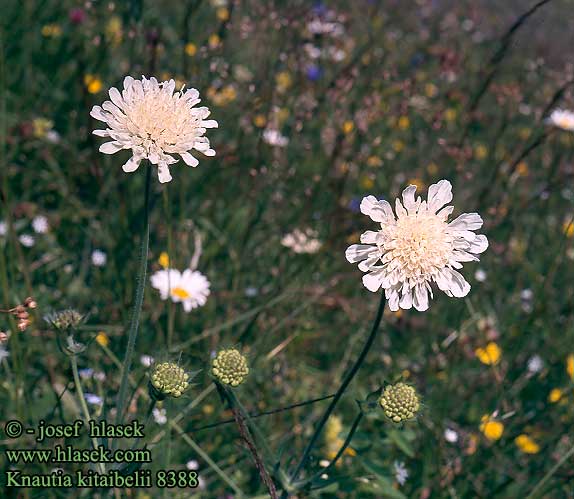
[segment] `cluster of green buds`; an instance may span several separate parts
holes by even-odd
[[[164,400],[167,396],[178,398],[189,388],[190,374],[188,373],[176,363],[168,362],[163,362],[154,366],[150,378],[149,390],[151,395],[154,400]]]
[[[395,423],[400,423],[414,418],[418,412],[420,407],[420,401],[418,395],[413,387],[402,382],[397,383],[385,387],[382,394],[379,399],[379,403],[387,417]]]
[[[235,387],[241,384],[245,379],[249,373],[249,370],[245,356],[235,349],[226,349],[219,351],[212,361],[212,374],[221,383]]]

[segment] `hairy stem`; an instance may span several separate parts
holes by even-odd
[[[128,380],[131,364],[134,353],[138,330],[139,322],[143,301],[146,282],[146,275],[148,255],[150,226],[149,221],[150,192],[151,180],[151,164],[147,163],[146,168],[145,193],[144,208],[144,227],[141,244],[138,276],[137,277],[135,297],[130,326],[127,347],[122,368],[122,375],[118,397],[116,420],[116,424],[120,424],[123,419],[129,383]]]
[[[83,412],[86,425],[88,426],[91,419],[90,413],[86,402],[80,379],[78,371],[77,357],[73,354],[71,357],[71,364],[76,392],[77,392],[80,403],[81,408]],[[98,442],[96,438],[92,436],[92,443],[94,450],[98,450]],[[98,463],[98,467],[101,473],[105,473],[105,463]]]
[[[295,480],[305,465],[316,442],[320,435],[323,428],[338,402],[357,373],[364,361],[376,337],[382,319],[385,303],[385,297],[382,291],[381,296],[376,316],[369,336],[359,356],[349,372],[348,372],[330,404],[321,419],[315,431],[305,449],[303,455],[291,477],[291,483]],[[284,492],[282,497],[286,497],[286,492]]]

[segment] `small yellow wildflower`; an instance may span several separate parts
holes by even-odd
[[[45,118],[37,118],[32,121],[33,133],[36,138],[44,138],[49,131],[53,128],[53,122]]]
[[[170,263],[169,256],[167,252],[162,252],[159,257],[158,259],[158,263],[164,268],[168,268]]]
[[[49,24],[42,27],[41,32],[44,37],[57,37],[61,36],[62,32],[62,28],[57,24]]]
[[[186,44],[184,48],[186,55],[191,57],[195,55],[197,52],[197,46],[193,43],[190,42]]]
[[[519,137],[523,140],[527,140],[531,135],[531,129],[527,128],[521,128],[519,131]]]
[[[335,415],[331,415],[327,421],[325,427],[325,438],[326,444],[336,439],[339,435],[343,429],[343,425],[340,417]]]
[[[568,221],[563,223],[563,231],[566,236],[566,237],[570,238],[574,237],[574,222],[572,221]]]
[[[216,13],[217,19],[223,22],[224,22],[228,20],[230,16],[229,11],[227,8],[223,7],[217,9]]]
[[[342,128],[343,133],[347,135],[351,133],[354,129],[354,124],[352,121],[348,120],[343,123]]]
[[[202,411],[205,415],[209,415],[213,414],[214,410],[215,410],[213,405],[209,404],[207,404],[202,407]]]
[[[425,187],[425,185],[423,181],[419,178],[415,178],[417,177],[409,179],[407,183],[410,184],[417,186],[417,187],[419,190],[423,190]]]
[[[369,190],[373,188],[375,183],[373,179],[371,177],[367,176],[362,176],[360,180],[360,187],[366,190]]]
[[[447,108],[444,115],[446,121],[449,122],[454,122],[457,116],[457,112],[456,109],[452,108]]]
[[[277,74],[275,78],[277,87],[279,91],[280,92],[284,92],[291,86],[292,80],[289,72],[285,71],[282,71]]]
[[[101,346],[106,347],[108,346],[110,341],[108,336],[107,336],[105,332],[101,331],[96,335],[95,341]]]
[[[86,74],[84,78],[84,83],[89,93],[94,94],[98,93],[103,89],[103,84],[101,80],[98,76],[90,74]]]
[[[367,159],[367,165],[370,167],[378,167],[382,166],[383,162],[378,156],[373,156],[375,155],[371,156]]]
[[[425,86],[425,93],[427,97],[431,98],[435,97],[438,93],[438,89],[437,86],[432,83],[427,83]]]
[[[540,446],[532,438],[525,434],[521,434],[515,438],[515,442],[518,448],[523,452],[527,454],[537,454],[540,450]]]
[[[405,145],[402,141],[398,140],[394,140],[392,144],[392,148],[397,152],[400,152],[404,149]]]
[[[118,16],[112,16],[109,20],[105,28],[105,33],[106,39],[110,42],[112,46],[118,46],[121,42],[123,37],[122,24],[122,19]]]
[[[495,365],[499,363],[501,355],[501,350],[499,346],[494,342],[489,342],[485,348],[478,348],[475,350],[475,354],[479,361],[487,365]]]
[[[476,159],[481,160],[485,159],[488,155],[488,151],[487,147],[482,144],[480,144],[475,147],[474,151],[474,155]]]
[[[432,162],[427,165],[427,172],[431,175],[435,175],[437,174],[439,169],[437,164],[433,162]]]
[[[574,354],[569,354],[566,361],[566,371],[571,380],[574,381]]]
[[[221,40],[219,36],[220,35],[213,33],[215,34],[210,35],[208,40],[208,44],[211,49],[213,49],[217,48],[220,44]]]
[[[266,124],[267,121],[265,116],[263,114],[259,114],[255,116],[253,120],[254,125],[259,128],[263,128]]]
[[[554,403],[559,402],[563,395],[563,394],[562,390],[558,388],[555,388],[550,391],[548,398],[549,403]]]
[[[495,441],[500,439],[504,430],[504,426],[503,422],[491,420],[488,415],[484,415],[481,419],[481,423],[479,428],[486,438],[491,441]]]
[[[517,165],[516,170],[517,174],[520,176],[527,176],[529,173],[529,169],[526,162],[524,161],[522,161]]]
[[[408,117],[406,116],[401,116],[398,121],[398,128],[402,130],[407,130],[410,126],[410,121]]]

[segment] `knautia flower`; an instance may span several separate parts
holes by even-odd
[[[546,122],[558,128],[568,131],[574,131],[574,112],[566,110],[559,109],[555,109],[550,115]]]
[[[192,88],[175,92],[175,80],[159,82],[153,77],[140,80],[127,76],[123,82],[124,89],[121,93],[117,88],[113,87],[109,90],[110,101],[106,101],[100,106],[93,106],[90,115],[94,118],[107,124],[106,130],[94,130],[94,134],[103,137],[108,137],[113,140],[102,144],[99,149],[102,153],[113,154],[123,149],[131,149],[133,155],[122,167],[125,172],[133,172],[138,168],[142,159],[147,159],[153,164],[158,166],[158,175],[160,183],[168,182],[172,179],[168,165],[179,162],[173,155],[178,154],[188,166],[196,167],[200,162],[189,152],[194,149],[208,156],[214,156],[215,152],[210,146],[209,140],[204,135],[207,128],[216,128],[219,124],[214,120],[206,120],[210,113],[208,107],[194,107],[200,100],[198,91]]]
[[[428,292],[433,297],[431,282],[435,282],[439,288],[449,296],[458,298],[466,296],[471,286],[457,270],[463,267],[461,262],[478,261],[476,255],[485,251],[489,245],[486,236],[473,233],[483,225],[482,218],[476,213],[464,213],[449,223],[447,219],[455,207],[445,205],[452,200],[452,187],[449,181],[441,180],[429,188],[427,201],[415,200],[416,185],[410,185],[402,192],[402,201],[396,200],[396,218],[389,203],[371,196],[364,197],[360,206],[361,212],[380,224],[380,230],[364,232],[361,236],[361,243],[350,246],[346,251],[346,259],[353,264],[359,262],[359,269],[366,273],[363,277],[364,286],[374,293],[383,287],[391,310],[396,312],[400,308],[409,309],[413,306],[421,312],[429,308]]]
[[[170,362],[163,362],[154,366],[153,370],[150,377],[150,395],[156,400],[162,400],[169,396],[179,398],[189,386],[190,374],[177,364]]]
[[[34,231],[35,232],[39,234],[43,234],[47,233],[49,229],[49,225],[48,221],[46,217],[42,215],[37,215],[32,221],[32,227]]]
[[[235,387],[242,383],[249,373],[249,370],[246,358],[237,349],[225,349],[218,352],[212,361],[212,373],[221,383]]]
[[[379,403],[387,417],[395,423],[400,423],[414,418],[417,414],[420,408],[420,401],[416,391],[413,387],[402,382],[386,386],[379,400]]]
[[[151,283],[154,288],[159,290],[161,299],[165,300],[169,297],[175,303],[182,303],[185,312],[189,312],[193,309],[205,305],[207,299],[210,294],[210,283],[206,277],[198,271],[193,271],[187,268],[182,274],[179,270],[173,269],[166,269],[155,272],[151,277]]]

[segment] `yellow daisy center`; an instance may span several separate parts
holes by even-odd
[[[172,296],[177,297],[184,300],[189,298],[192,296],[183,288],[179,287],[175,287],[171,289],[171,294]]]

